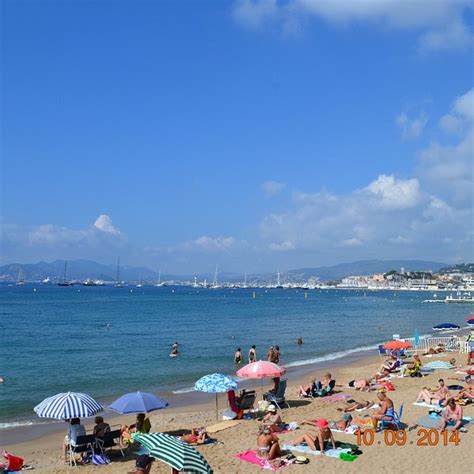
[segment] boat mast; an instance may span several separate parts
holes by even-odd
[[[218,264],[216,264],[215,273],[214,275],[213,286],[217,286],[217,282],[218,268]]]
[[[118,257],[117,266],[117,270],[116,277],[117,283],[120,283],[120,257]]]

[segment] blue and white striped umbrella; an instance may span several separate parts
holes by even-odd
[[[200,391],[208,393],[216,393],[216,419],[218,419],[218,402],[217,393],[223,393],[238,389],[238,384],[236,380],[229,376],[219,373],[215,373],[204,376],[198,380],[195,384],[194,388],[196,391]]]
[[[35,407],[34,410],[39,417],[63,420],[75,418],[81,418],[93,416],[103,411],[103,407],[91,397],[87,394],[70,392],[55,395],[44,400]]]
[[[238,384],[236,380],[229,376],[223,374],[215,373],[204,376],[198,380],[195,384],[194,388],[196,391],[200,391],[208,393],[224,393],[229,391],[238,389]]]

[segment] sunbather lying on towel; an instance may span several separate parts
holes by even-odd
[[[360,402],[353,400],[349,400],[345,402],[347,406],[343,408],[337,408],[338,411],[342,411],[346,413],[354,411],[359,409],[370,408],[374,405],[375,405],[375,402],[364,400]]]
[[[354,388],[357,390],[363,391],[367,391],[371,389],[371,381],[368,379],[362,379],[358,380],[351,380],[346,383],[342,384],[338,384],[335,386],[341,387]]]
[[[446,387],[443,379],[438,380],[439,387],[435,390],[431,390],[425,387],[421,390],[416,399],[415,404],[422,401],[430,405],[434,405],[445,406],[448,398],[451,397],[451,394],[447,387]]]
[[[330,421],[329,424],[330,429],[333,429],[343,431],[350,425],[353,419],[351,414],[349,413],[344,413],[342,419],[343,420],[335,421]],[[314,426],[318,427],[318,421],[320,420],[306,420],[301,423],[301,425],[305,424]]]
[[[458,400],[470,401],[473,402],[474,400],[474,384],[471,380],[470,382],[467,387],[466,387],[459,392],[458,396]]]
[[[312,424],[318,428],[316,436],[311,433],[304,433],[302,436],[290,443],[287,443],[291,446],[295,446],[302,443],[306,443],[312,450],[317,450],[321,451],[321,454],[324,454],[326,442],[331,442],[333,449],[336,449],[335,441],[328,422],[326,419],[322,418],[317,421],[313,423],[307,423]]]
[[[450,398],[447,403],[447,407],[444,411],[442,420],[441,421],[441,430],[444,430],[448,424],[453,426],[453,431],[461,427],[463,419],[463,412],[462,407],[453,399],[455,398]]]
[[[181,441],[183,441],[188,444],[199,444],[197,445],[205,444],[208,442],[209,438],[207,433],[205,429],[203,428],[192,428],[191,433],[180,436]]]

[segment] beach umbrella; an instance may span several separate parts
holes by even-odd
[[[176,437],[161,433],[151,433],[149,434],[133,434],[133,439],[142,445],[149,451],[149,455],[154,458],[162,461],[178,471],[182,471],[195,473],[212,474],[213,472],[210,466],[204,457],[199,452],[189,445]]]
[[[214,373],[202,377],[196,382],[194,386],[194,390],[209,393],[215,393],[216,397],[216,419],[218,419],[218,393],[225,393],[234,390],[238,389],[238,384],[232,377],[222,374],[218,373]]]
[[[260,379],[261,381],[262,397],[263,395],[263,378],[274,378],[283,376],[286,372],[286,369],[281,367],[274,363],[265,361],[256,361],[258,362],[253,362],[246,365],[237,371],[237,374],[239,377],[255,379]]]
[[[387,342],[384,346],[384,349],[396,350],[407,349],[412,347],[412,345],[406,342],[399,340],[394,340],[396,341],[391,341]]]
[[[456,330],[460,329],[460,326],[457,325],[452,323],[443,323],[433,327],[432,329],[437,331],[448,330]]]
[[[146,413],[165,408],[170,404],[156,395],[150,393],[137,391],[139,392],[128,393],[120,397],[107,407],[120,414],[141,413]]]
[[[270,378],[281,377],[286,373],[286,369],[281,367],[274,363],[265,361],[256,361],[258,362],[253,362],[246,365],[237,371],[237,375],[240,377],[257,379]]]
[[[471,316],[471,317],[466,320],[468,321],[466,321],[468,326],[474,326],[474,316]]]
[[[65,393],[60,393],[51,397],[47,398],[33,408],[34,410],[39,417],[63,420],[75,418],[82,418],[94,416],[98,413],[103,411],[103,407],[89,395],[82,393],[69,392]]]

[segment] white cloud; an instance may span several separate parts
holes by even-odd
[[[396,122],[402,132],[402,137],[405,139],[411,139],[418,138],[421,134],[428,121],[427,116],[423,113],[419,116],[415,118],[411,118],[405,113],[401,113],[396,117]]]
[[[245,0],[237,0],[234,4],[234,17],[239,23],[254,29],[262,27],[265,23],[279,21],[284,31],[288,24],[294,24],[306,17],[311,18],[320,18],[331,24],[342,25],[352,23],[366,23],[381,27],[396,29],[412,29],[420,32],[419,49],[423,51],[434,50],[442,50],[465,47],[469,46],[472,36],[463,19],[463,14],[470,6],[470,0],[429,0],[411,0],[407,1],[393,0]]]
[[[190,252],[217,252],[228,251],[243,243],[232,236],[220,236],[212,237],[205,235],[203,235],[195,239],[187,241],[172,247],[168,247],[168,252],[172,253],[181,251]]]
[[[289,240],[279,243],[277,243],[273,242],[269,244],[269,249],[273,251],[281,252],[293,250],[295,249],[295,245],[290,241]]]
[[[277,0],[267,0],[263,1],[255,0],[238,0],[234,6],[233,15],[235,20],[240,23],[253,29],[257,29],[265,23],[276,19],[279,15],[279,7],[277,4]]]
[[[96,220],[94,224],[94,227],[103,232],[108,233],[114,235],[120,235],[120,231],[116,228],[114,226],[110,217],[109,216],[105,214],[101,214]]]
[[[412,207],[416,205],[419,199],[419,183],[416,178],[405,180],[397,180],[394,176],[380,175],[378,178],[367,186],[366,190],[373,194],[380,199],[378,202],[380,206],[390,209],[403,209]]]
[[[262,189],[266,196],[268,197],[272,197],[280,193],[285,189],[286,185],[285,183],[280,182],[272,180],[269,180],[262,184]]]
[[[457,98],[454,102],[449,113],[441,117],[439,124],[441,129],[448,133],[460,133],[468,127],[473,125],[474,119],[474,89],[472,89],[465,94]]]
[[[474,88],[458,98],[453,102],[450,112],[442,117],[440,121],[440,128],[448,133],[458,133],[458,141],[447,145],[434,141],[419,153],[421,165],[419,169],[419,175],[424,181],[426,186],[443,192],[458,202],[470,203],[472,206],[474,150]]]

